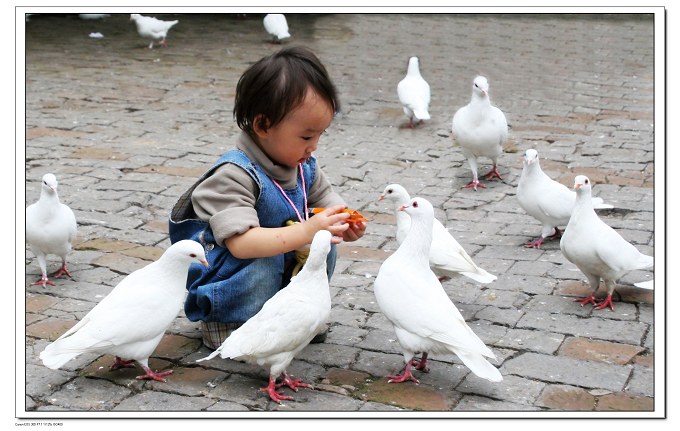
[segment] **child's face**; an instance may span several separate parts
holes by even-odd
[[[326,128],[330,126],[333,116],[332,108],[325,100],[317,95],[313,90],[309,89],[302,103],[285,117],[279,124],[264,131],[260,127],[255,127],[255,132],[261,148],[274,162],[284,166],[293,167],[304,161],[311,156],[312,152],[316,150],[319,138]]]

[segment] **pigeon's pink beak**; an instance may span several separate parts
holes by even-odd
[[[582,184],[578,184],[578,183],[574,185],[574,189],[580,189],[581,185]]]
[[[404,211],[405,209],[410,207],[410,205],[403,205],[399,207],[398,211]]]
[[[201,259],[203,260],[200,260],[200,263],[206,267],[209,268],[209,263],[205,260]]]
[[[380,201],[384,200],[384,195],[381,194],[378,199],[378,201]]]

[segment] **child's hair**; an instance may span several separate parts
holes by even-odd
[[[265,130],[278,124],[303,101],[309,86],[332,107],[333,113],[339,112],[339,102],[336,89],[329,76],[326,69],[314,53],[304,47],[289,47],[265,57],[247,69],[239,79],[236,89],[235,104],[233,113],[239,128],[252,135],[257,117],[261,115],[261,123],[257,125]]]

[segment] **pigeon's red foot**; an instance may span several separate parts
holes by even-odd
[[[559,228],[555,227],[554,229],[555,231],[553,234],[545,238],[541,237],[540,237],[533,241],[526,244],[525,243],[525,247],[530,248],[538,248],[542,245],[545,240],[554,240],[559,239],[562,237],[562,233],[563,233]]]
[[[549,240],[553,240],[560,239],[562,236],[563,231],[556,227],[554,227],[555,233],[547,238]]]
[[[462,187],[465,188],[472,188],[477,191],[477,187],[486,188],[486,186],[478,181],[471,181],[471,182],[464,186]]]
[[[285,385],[286,386],[292,389],[296,392],[298,392],[298,387],[313,388],[311,384],[304,383],[301,379],[292,379],[288,374],[284,372],[284,380],[280,383],[275,385],[276,388],[279,388]]]
[[[544,238],[542,237],[540,237],[535,240],[524,245],[527,248],[535,248],[540,249],[540,247],[543,243],[544,242]]]
[[[72,279],[72,277],[66,266],[65,262],[60,269],[53,274],[51,276],[54,278],[58,278],[64,275],[65,275]]]
[[[585,298],[578,298],[573,301],[581,303],[581,306],[591,303],[594,305],[597,305],[597,303],[594,292],[593,294],[592,292],[591,295]]]
[[[596,304],[594,303],[595,307],[594,308],[600,310],[598,309],[603,309],[609,306],[610,310],[614,312],[614,308],[612,300],[612,296],[610,293],[604,300]]]
[[[440,282],[445,282],[451,279],[449,276],[442,276],[438,277],[438,279]]]
[[[405,381],[410,380],[418,384],[420,383],[411,373],[410,369],[413,364],[414,360],[412,358],[406,365],[403,372],[398,375],[390,375],[386,376],[388,383],[400,383]]]
[[[122,368],[135,368],[134,362],[136,361],[132,360],[124,360],[121,358],[116,356],[114,362],[110,367],[110,370],[116,370]]]
[[[427,367],[427,359],[428,355],[427,352],[423,352],[423,353],[420,360],[415,360],[415,358],[414,357],[413,363],[414,367],[418,370],[427,373],[429,373],[429,367]]]
[[[483,178],[481,179],[490,180],[494,178],[498,178],[499,180],[503,180],[502,179],[496,165],[494,165],[491,171],[481,177]]]
[[[291,400],[295,399],[291,396],[286,396],[281,392],[277,392],[276,389],[275,379],[270,375],[269,383],[267,387],[259,389],[261,392],[265,392],[269,395],[270,399],[279,404],[284,400]]]
[[[161,382],[166,382],[165,376],[173,373],[173,370],[168,370],[158,373],[154,371],[147,367],[143,367],[145,374],[136,377],[137,380],[153,380]]]
[[[46,276],[43,276],[41,279],[31,284],[32,285],[41,285],[45,288],[47,284],[54,286],[55,284],[49,280]]]

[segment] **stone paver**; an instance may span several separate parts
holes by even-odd
[[[343,108],[321,141],[316,155],[335,188],[370,220],[364,239],[342,246],[331,286],[332,312],[327,342],[306,347],[292,363],[289,372],[317,386],[294,393],[295,400],[278,406],[258,390],[267,384],[267,369],[218,358],[198,364],[194,361],[207,355],[198,325],[179,314],[150,360],[153,369],[174,369],[167,383],[136,381],[140,368],[108,372],[112,356],[82,355],[59,370],[46,369],[37,356],[44,348],[96,305],[124,276],[156,259],[169,244],[166,217],[179,195],[233,143],[238,130],[231,116],[236,80],[249,64],[281,47],[268,43],[260,15],[178,14],[166,48],[149,50],[125,13],[100,21],[83,21],[72,15],[37,15],[26,24],[26,99],[25,188],[27,205],[38,199],[41,176],[48,171],[57,174],[61,200],[75,210],[80,233],[68,261],[74,279],[55,279],[56,286],[31,286],[41,273],[32,253],[26,249],[26,364],[25,415],[58,417],[61,412],[162,414],[169,411],[210,415],[328,412],[336,415],[446,413],[462,416],[488,411],[541,415],[550,412],[608,413],[621,411],[647,413],[664,407],[654,397],[666,389],[654,384],[654,374],[664,367],[662,354],[655,357],[655,324],[666,323],[655,313],[654,298],[665,290],[639,292],[631,283],[653,278],[652,271],[637,271],[621,281],[613,312],[582,307],[572,299],[589,293],[583,275],[561,255],[558,241],[548,241],[540,251],[521,246],[539,234],[541,226],[520,208],[515,195],[525,149],[537,148],[545,173],[571,187],[575,174],[589,174],[596,194],[616,207],[599,215],[644,253],[653,253],[658,240],[654,234],[654,191],[654,24],[652,15],[458,14],[289,14],[292,40],[284,45],[303,44],[316,51],[338,86]],[[493,350],[504,381],[496,384],[475,377],[455,355],[433,355],[429,373],[415,372],[421,383],[388,384],[384,376],[401,370],[404,362],[393,329],[376,304],[372,284],[383,260],[396,249],[393,208],[376,198],[393,181],[432,201],[441,220],[478,264],[499,277],[485,286],[460,276],[442,284],[473,330]],[[477,191],[461,188],[471,179],[467,161],[452,143],[449,124],[456,109],[469,102],[472,80],[479,72],[489,77],[491,101],[505,112],[512,129],[498,167],[504,179]],[[431,121],[409,130],[395,91],[410,55],[420,56],[421,70],[432,89]],[[47,270],[55,271],[60,263],[50,255]],[[93,30],[105,34],[102,40],[87,37]],[[486,172],[490,160],[480,159],[480,172]]]

